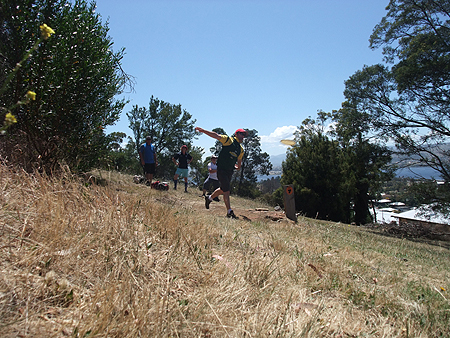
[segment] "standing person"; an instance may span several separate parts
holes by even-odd
[[[191,155],[187,152],[187,146],[183,145],[180,150],[180,153],[175,154],[172,159],[172,160],[177,167],[176,174],[175,172],[174,179],[174,190],[178,189],[177,188],[178,179],[179,177],[183,178],[184,176],[185,186],[185,192],[187,192],[188,180],[188,164],[190,164],[193,159]]]
[[[205,195],[205,206],[208,210],[212,200],[222,194],[227,211],[227,217],[237,219],[231,207],[230,200],[230,185],[234,169],[238,170],[240,169],[244,152],[243,148],[241,144],[247,133],[244,129],[237,129],[234,136],[230,137],[226,135],[221,135],[215,132],[206,130],[197,126],[195,130],[216,139],[222,143],[222,149],[219,154],[217,164],[218,169],[217,174],[220,185],[221,186],[210,195]]]
[[[151,185],[153,177],[155,173],[157,164],[157,158],[155,148],[152,143],[152,139],[150,135],[146,137],[146,142],[140,146],[139,151],[140,160],[142,165],[144,169],[144,173],[146,177],[148,185]]]
[[[208,165],[208,170],[209,174],[205,181],[204,180],[203,189],[203,195],[201,196],[205,197],[206,195],[206,191],[210,189],[210,188],[212,184],[213,189],[215,190],[220,187],[220,184],[217,177],[217,163],[216,165],[217,160],[217,156],[213,155],[212,154],[211,161]],[[218,201],[218,197],[216,200]]]

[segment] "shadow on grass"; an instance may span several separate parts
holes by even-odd
[[[446,240],[443,240],[441,235],[431,232],[430,230],[419,225],[400,226],[391,224],[372,224],[374,223],[361,226],[361,227],[372,233],[383,236],[394,238],[405,239],[418,243],[423,243],[444,248],[450,251],[450,241]]]

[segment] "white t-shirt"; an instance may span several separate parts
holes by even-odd
[[[208,165],[208,173],[210,169],[213,170],[217,170],[217,165],[212,163],[211,161]],[[213,173],[209,173],[210,180],[211,179],[218,180],[217,173],[217,171]]]

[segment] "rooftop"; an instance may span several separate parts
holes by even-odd
[[[427,205],[397,214],[393,214],[392,217],[401,218],[418,221],[423,221],[432,223],[443,224],[450,224],[450,218],[446,215],[444,215],[433,210],[430,205]]]

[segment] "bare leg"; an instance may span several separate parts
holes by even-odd
[[[220,189],[222,188],[218,188],[210,195],[211,197],[211,199],[213,199],[219,196],[220,195],[224,194],[222,190]]]
[[[152,183],[153,175],[154,174],[146,173],[146,178],[149,183],[150,181],[150,185]]]
[[[175,174],[174,177],[173,182],[174,180],[174,190],[177,190],[177,186],[178,180],[179,175]]]
[[[225,205],[226,205],[227,211],[231,209],[230,200],[230,191],[228,191],[223,193],[223,197]]]
[[[222,188],[217,188],[211,195],[211,199],[213,199],[219,196],[219,195],[223,195],[224,202],[228,212],[229,209],[231,209],[230,202],[230,191],[224,192],[220,189]]]

